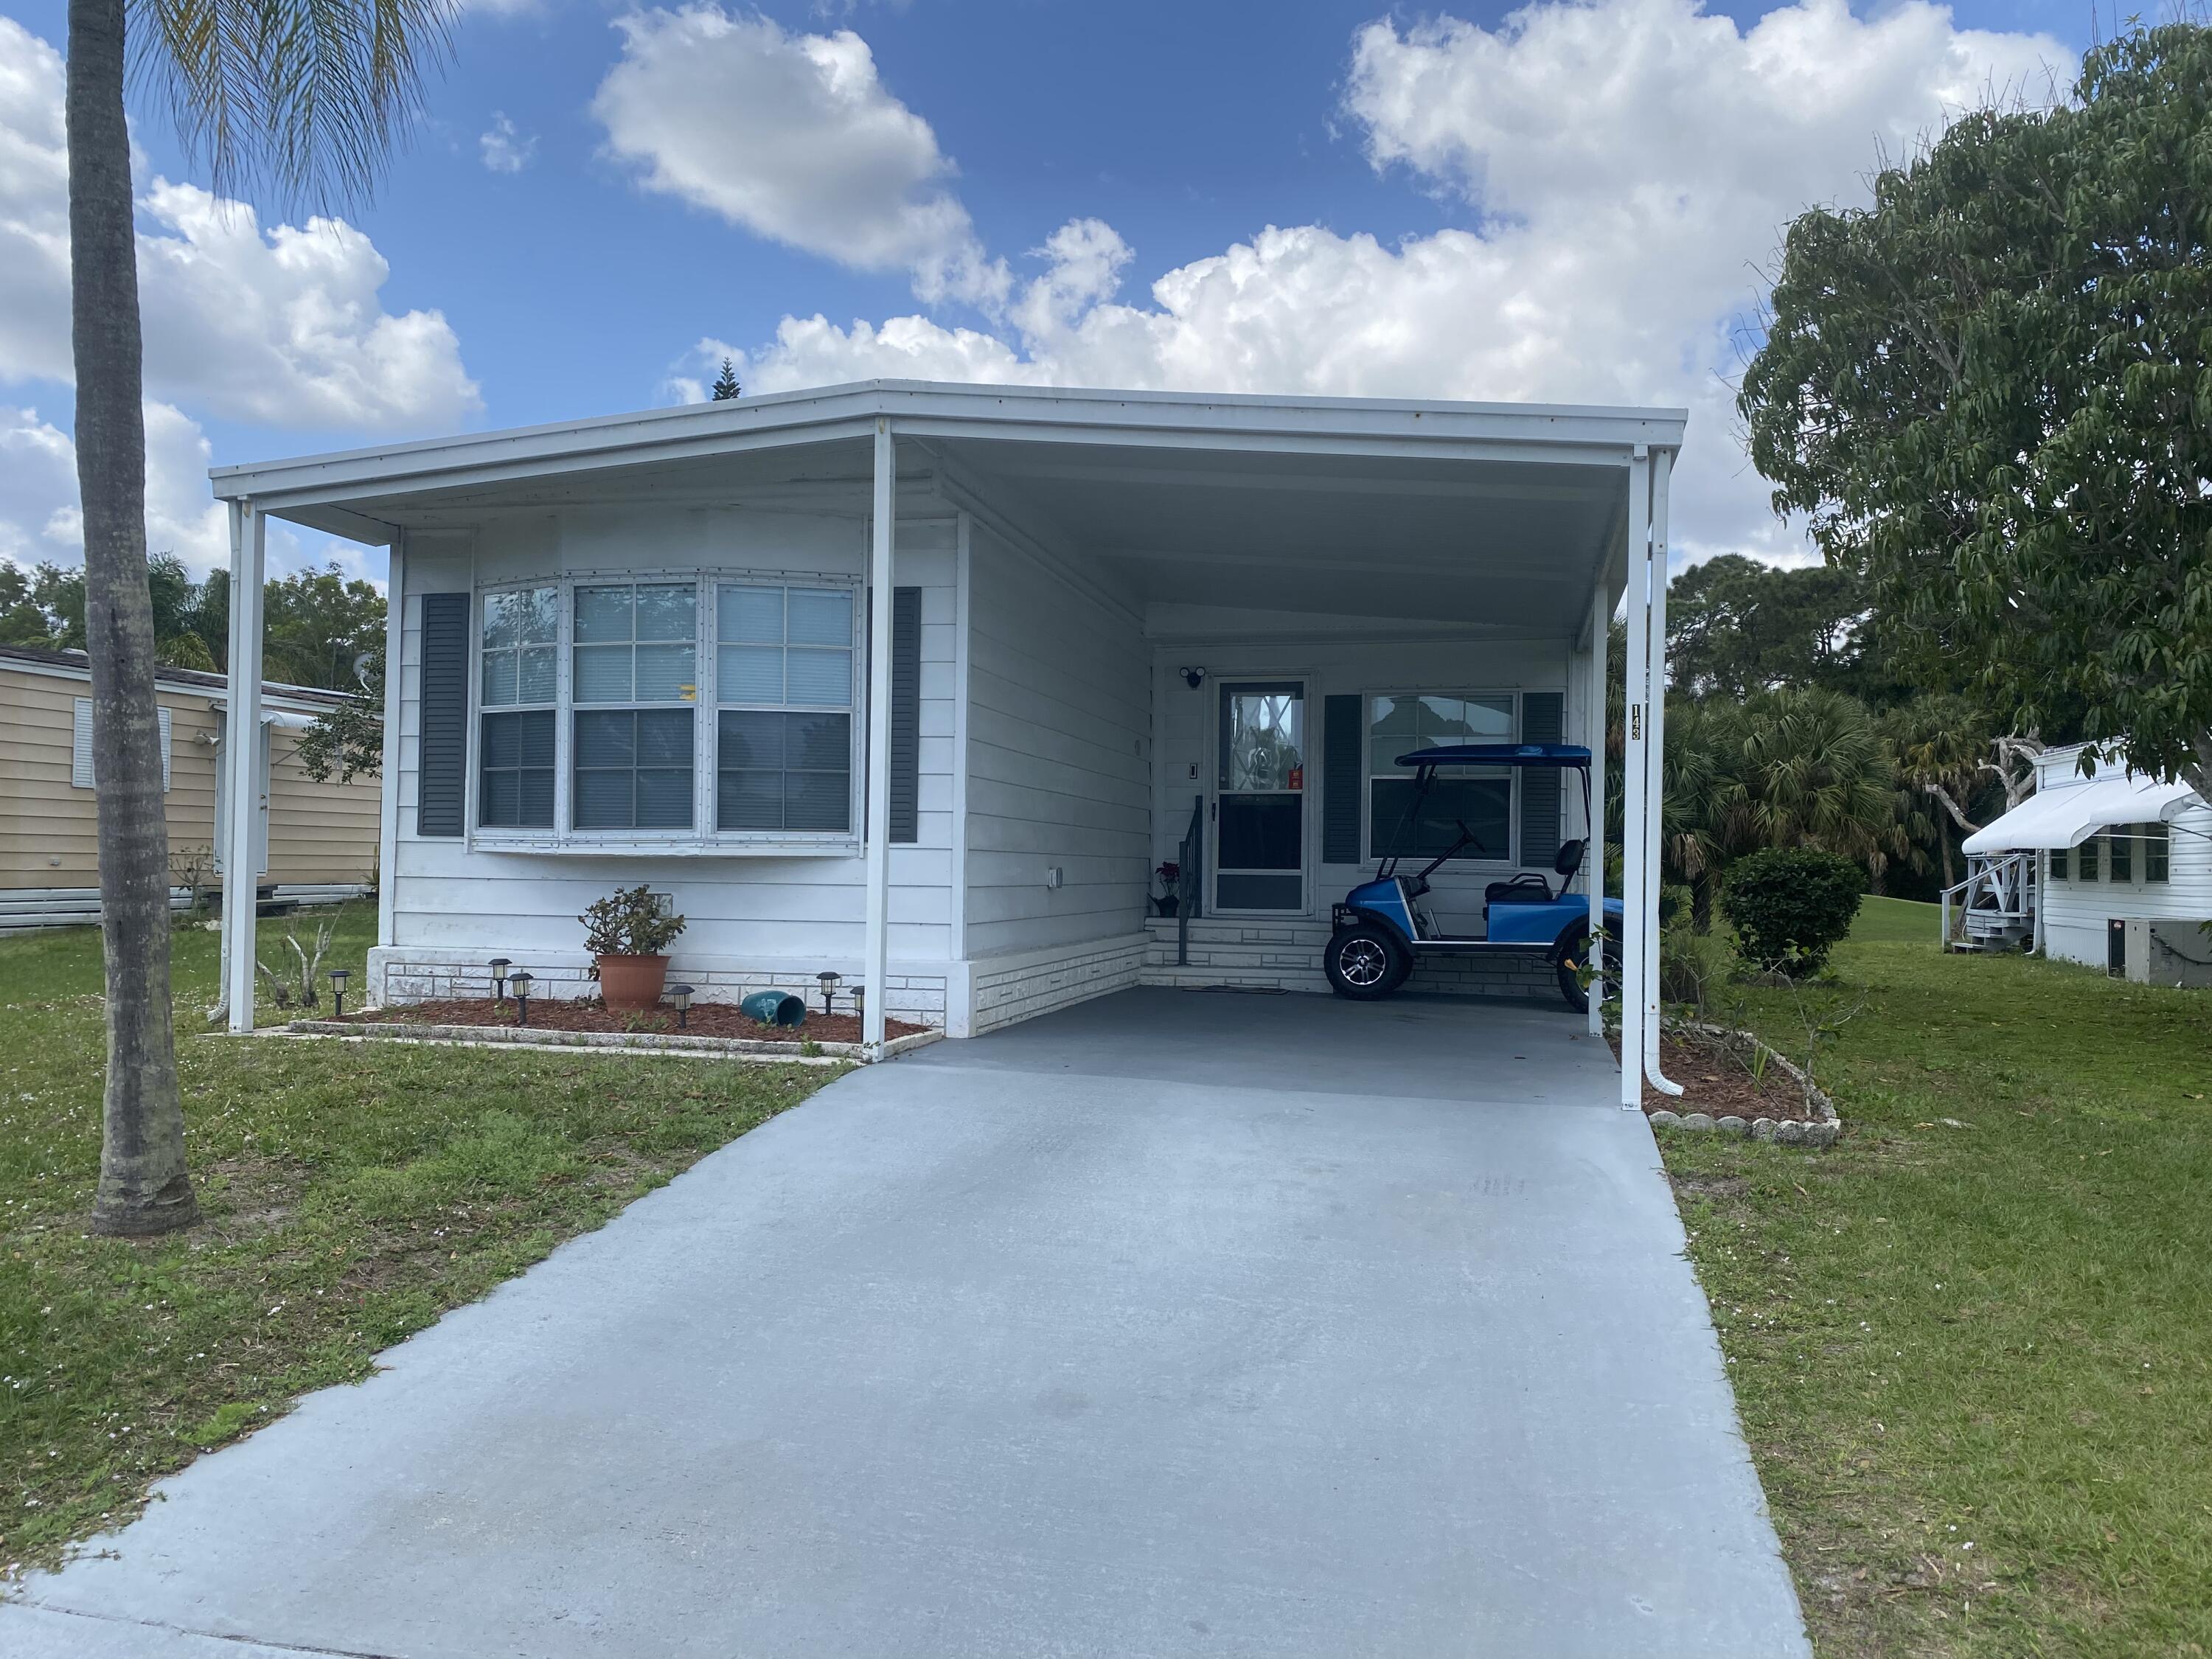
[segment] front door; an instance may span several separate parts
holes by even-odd
[[[1215,826],[1214,902],[1216,912],[1300,913],[1305,908],[1304,854],[1304,686],[1299,681],[1219,684]]]

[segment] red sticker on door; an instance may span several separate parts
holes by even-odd
[[[1288,771],[1288,788],[1291,793],[1303,792],[1303,766],[1293,766]]]

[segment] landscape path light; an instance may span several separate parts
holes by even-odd
[[[528,970],[520,970],[511,975],[508,981],[518,1005],[518,1025],[526,1028],[529,995],[535,978]]]
[[[842,975],[835,970],[825,970],[816,975],[823,997],[823,1010],[825,1016],[834,1013],[834,996],[836,986],[842,981]]]
[[[688,1012],[695,994],[695,988],[688,984],[677,984],[667,987],[667,996],[678,1013],[679,1029],[684,1029],[688,1024]]]
[[[506,986],[512,959],[501,957],[490,959],[488,965],[494,981],[495,1003],[504,1000]]]
[[[334,1018],[343,1018],[343,999],[346,984],[349,975],[349,970],[343,968],[335,968],[328,971],[332,986],[334,1006]]]

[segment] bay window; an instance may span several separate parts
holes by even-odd
[[[1392,694],[1370,696],[1368,712],[1370,856],[1435,857],[1454,844],[1462,821],[1479,842],[1478,858],[1505,862],[1512,857],[1512,769],[1498,767],[1440,769],[1413,816],[1415,783],[1413,769],[1397,766],[1397,757],[1421,749],[1468,744],[1515,741],[1515,697],[1509,693],[1485,695]]]
[[[835,581],[707,577],[585,578],[483,593],[478,640],[475,824],[484,832],[522,831],[515,844],[832,841],[854,835],[860,606],[856,586]]]

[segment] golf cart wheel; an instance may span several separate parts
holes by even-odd
[[[1559,942],[1556,962],[1558,982],[1563,997],[1570,1007],[1579,1013],[1589,1008],[1589,989],[1583,984],[1581,975],[1589,935],[1578,930]],[[1609,927],[1605,930],[1599,975],[1591,983],[1599,989],[1601,1000],[1619,1000],[1621,989],[1621,942],[1618,930]]]
[[[1355,1000],[1376,1000],[1392,994],[1403,982],[1412,966],[1402,946],[1379,926],[1358,926],[1334,934],[1326,948],[1324,967],[1335,994]]]

